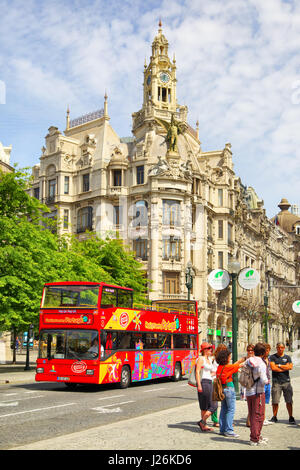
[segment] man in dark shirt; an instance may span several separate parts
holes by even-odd
[[[271,419],[272,422],[277,422],[277,415],[282,391],[284,396],[289,416],[289,424],[296,424],[295,420],[292,414],[293,410],[293,390],[290,381],[290,377],[289,372],[293,367],[292,361],[290,356],[284,354],[285,346],[283,343],[277,343],[277,353],[273,355],[269,358],[271,370],[272,370],[272,398],[273,416]]]

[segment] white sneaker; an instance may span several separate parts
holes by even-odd
[[[270,425],[275,424],[273,422],[266,420],[264,420],[263,425]]]
[[[250,446],[258,446],[259,444],[259,442],[250,441]]]

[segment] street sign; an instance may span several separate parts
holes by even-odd
[[[300,300],[297,300],[293,303],[292,308],[295,313],[300,313]]]
[[[221,269],[217,269],[212,271],[211,271],[208,277],[208,282],[210,286],[211,287],[215,290],[219,290],[217,291],[223,290],[228,287],[228,286],[230,282],[230,277],[229,273],[225,270]]]
[[[260,276],[258,271],[252,268],[245,268],[240,271],[240,272],[238,276],[238,282],[241,287],[247,290],[250,290],[255,288],[260,282]]]

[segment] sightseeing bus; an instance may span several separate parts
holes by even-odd
[[[121,388],[127,388],[130,383],[171,376],[177,382],[182,376],[189,373],[196,360],[198,348],[198,326],[197,303],[183,300],[169,302],[157,300],[150,305],[140,306],[133,306],[133,289],[103,283],[83,282],[57,282],[45,284],[40,309],[39,344],[35,381],[48,381],[66,384],[69,388],[73,388],[78,384],[99,384],[118,383]]]

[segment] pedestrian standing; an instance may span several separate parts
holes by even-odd
[[[226,344],[222,343],[220,343],[216,349],[213,354],[214,354],[213,360],[214,372],[216,373],[218,366],[216,359],[217,354],[222,350],[227,350],[227,348]],[[214,427],[219,427],[218,413],[218,409],[217,408],[213,414],[212,412],[211,418]],[[218,407],[218,402],[216,402],[216,403]]]
[[[281,394],[282,392],[284,397],[287,409],[289,416],[289,424],[296,424],[295,420],[293,416],[293,389],[291,384],[290,379],[289,371],[293,369],[292,358],[284,353],[285,347],[283,343],[279,342],[277,345],[277,353],[271,356],[270,357],[270,365],[272,372],[272,387],[271,391],[272,395],[272,400],[273,416],[271,419],[272,422],[277,423],[277,416]]]
[[[222,350],[217,354],[216,359],[219,365],[216,374],[220,377],[225,397],[221,403],[221,410],[219,419],[220,425],[220,434],[226,437],[232,437],[236,438],[240,436],[234,432],[233,425],[236,402],[236,398],[232,375],[237,372],[244,362],[245,358],[238,360],[235,364],[230,364],[231,356],[231,352],[228,350]]]
[[[198,424],[202,432],[207,432],[212,430],[212,428],[208,427],[206,423],[208,418],[217,408],[217,403],[212,401],[212,383],[214,372],[214,368],[212,358],[212,345],[205,342],[201,346],[201,352],[202,356],[200,356],[197,362],[196,371],[196,377],[198,396],[199,404],[201,412],[201,419]],[[202,378],[200,381],[200,370],[203,369],[202,374]]]
[[[267,443],[267,439],[261,436],[261,430],[263,425],[265,413],[265,385],[268,381],[266,367],[266,365],[263,359],[266,349],[263,343],[257,343],[254,347],[254,356],[247,359],[244,365],[251,368],[254,381],[253,387],[246,389],[246,393],[248,408],[248,413],[250,421],[250,445],[252,446],[263,445]]]
[[[263,359],[266,365],[266,370],[268,381],[266,385],[265,383],[265,403],[266,405],[270,403],[271,391],[271,373],[272,373],[270,365],[269,356],[271,347],[269,343],[264,343],[265,348],[266,350]],[[268,420],[264,416],[264,420],[263,425],[268,425],[273,424],[273,422]],[[265,414],[266,416],[266,411]]]
[[[246,351],[247,351],[247,355],[246,357],[247,359],[254,356],[254,344],[248,344]],[[241,399],[246,401],[246,389],[245,387],[241,387],[241,391],[240,393]],[[246,421],[246,426],[249,427],[250,427],[250,422],[249,413],[248,413]]]

